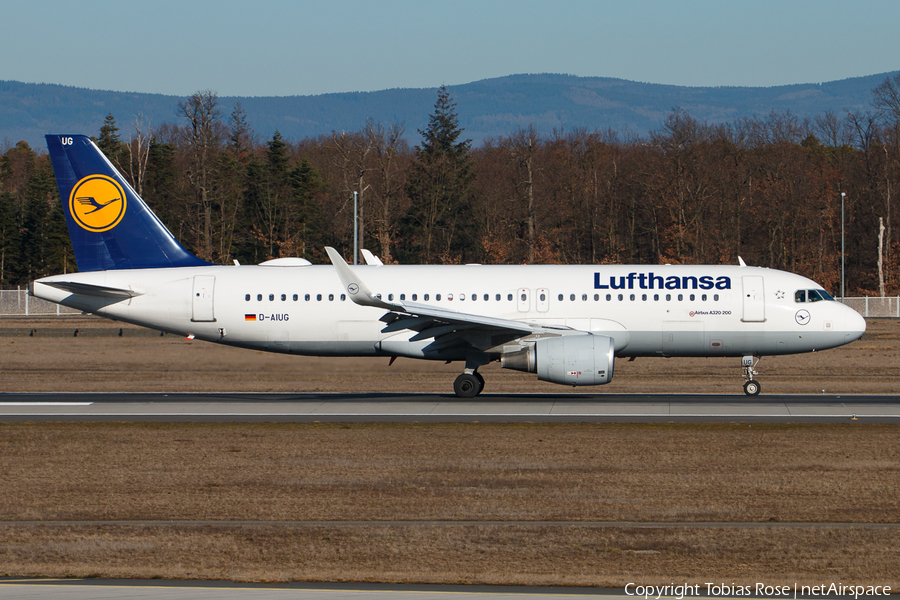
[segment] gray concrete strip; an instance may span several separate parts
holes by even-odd
[[[557,396],[544,394],[506,396],[485,394],[475,399],[462,401],[454,396],[430,394],[334,394],[312,393],[284,394],[202,394],[116,394],[27,394],[0,394],[0,421],[109,421],[298,422],[669,422],[721,422],[820,423],[831,422],[900,423],[900,396],[805,396],[775,395],[749,399],[741,395],[644,395],[634,394]]]

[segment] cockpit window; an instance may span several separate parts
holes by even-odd
[[[824,300],[834,300],[832,296],[829,293],[822,289],[815,289],[811,290],[799,290],[795,292],[795,301],[799,303],[806,302],[816,302]]]

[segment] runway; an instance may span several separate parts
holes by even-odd
[[[96,394],[29,394],[0,394],[0,421],[257,422],[640,422],[703,422],[836,423],[841,422],[900,423],[900,395],[769,395],[750,398],[743,395],[580,395],[483,395],[475,399],[461,400],[451,395],[417,394],[336,394],[314,393],[291,394],[203,393],[177,394]]]
[[[228,581],[193,581],[74,579],[28,579],[2,578],[0,582],[0,598],[64,598],[72,600],[86,600],[132,598],[160,598],[169,600],[244,599],[264,600],[288,598],[306,600],[379,600],[400,596],[407,600],[473,600],[499,598],[530,598],[546,600],[580,597],[602,597],[606,600],[622,600],[635,597],[624,594],[622,589],[557,587],[457,585],[350,583],[318,583],[304,582],[267,584],[239,583]]]

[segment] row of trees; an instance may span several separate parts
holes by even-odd
[[[125,136],[111,114],[97,135],[98,144],[174,234],[197,255],[212,262],[252,264],[278,256],[299,256],[324,263],[324,245],[352,249],[354,191],[359,198],[359,240],[387,263],[735,263],[740,255],[747,263],[803,273],[839,293],[841,269],[841,233],[845,233],[847,294],[896,294],[900,288],[896,199],[900,173],[900,75],[873,90],[873,110],[842,115],[827,113],[809,122],[782,112],[716,126],[699,122],[681,109],[672,110],[660,128],[645,138],[611,130],[557,132],[543,136],[529,126],[474,148],[459,126],[455,104],[445,88],[439,90],[435,109],[414,148],[407,144],[404,125],[369,122],[357,132],[335,132],[312,139],[286,140],[278,133],[260,142],[239,103],[225,118],[215,92],[199,92],[178,106],[182,121],[151,126],[138,116]],[[0,161],[0,283],[8,286],[75,268],[49,160],[22,142],[3,151]]]

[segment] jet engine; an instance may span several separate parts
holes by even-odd
[[[505,368],[537,374],[539,380],[575,386],[584,385],[599,385],[609,383],[613,377],[615,344],[613,338],[603,335],[585,334],[543,338],[523,350],[505,353],[501,357],[501,366]]]

